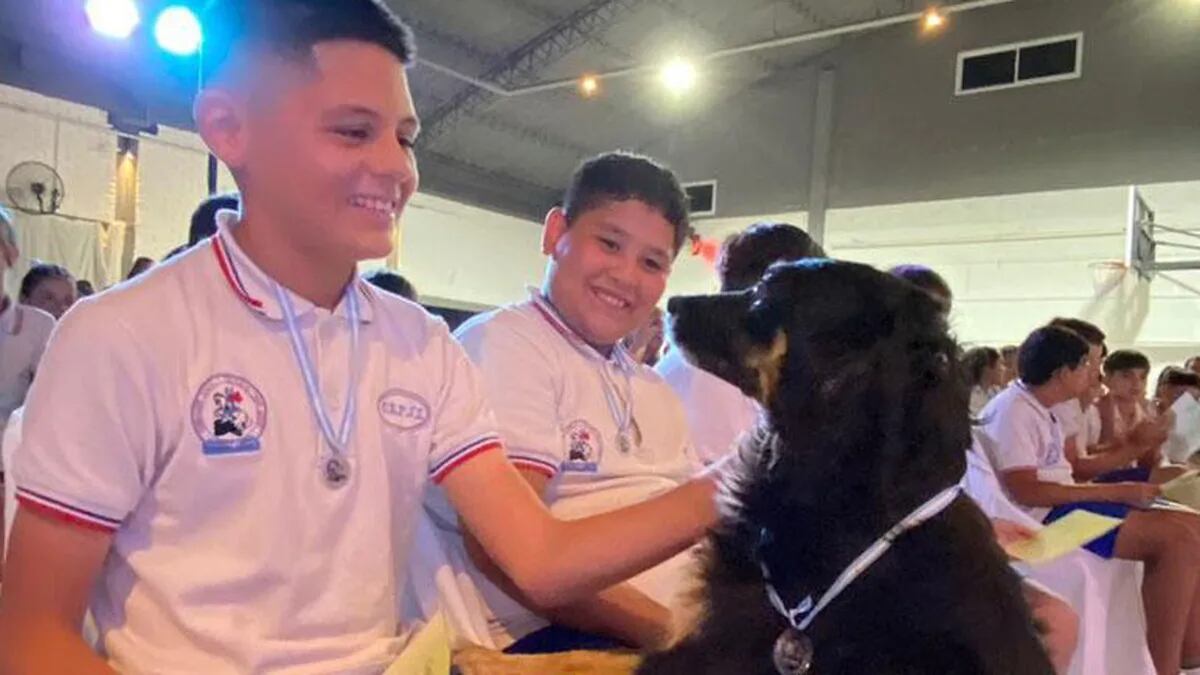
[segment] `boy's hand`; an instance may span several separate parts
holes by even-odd
[[[1033,530],[1023,525],[1008,520],[998,519],[992,519],[992,525],[997,541],[1002,548],[1006,549],[1010,546],[1036,537],[1037,533]]]
[[[1162,494],[1160,486],[1148,483],[1125,482],[1123,483],[1116,483],[1109,486],[1112,490],[1112,501],[1127,504],[1134,507],[1145,508],[1153,504],[1154,500]]]
[[[1147,418],[1137,423],[1130,431],[1128,436],[1131,443],[1137,447],[1143,449],[1157,448],[1167,440],[1172,421],[1169,416],[1162,416],[1155,418]]]

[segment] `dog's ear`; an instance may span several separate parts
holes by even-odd
[[[753,347],[746,352],[746,366],[758,375],[758,389],[756,397],[764,407],[769,407],[770,402],[778,386],[787,353],[788,346],[787,333],[781,328],[776,330],[773,338],[765,345]]]

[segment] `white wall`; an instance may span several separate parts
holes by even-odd
[[[886,268],[900,263],[920,263],[934,268],[947,279],[955,294],[952,322],[959,339],[967,343],[1000,345],[1020,342],[1031,329],[1056,316],[1076,316],[1096,322],[1109,334],[1111,347],[1137,346],[1158,362],[1176,362],[1200,352],[1200,271],[1159,273],[1150,283],[1138,282],[1133,273],[1105,277],[1094,269],[1095,262],[1123,260],[1129,191],[1124,186],[972,198],[830,210],[827,215],[827,249],[833,256]],[[1200,180],[1139,186],[1161,224],[1200,231]],[[677,263],[667,294],[711,293],[718,287],[712,268],[684,252]],[[700,234],[718,241],[758,220],[781,220],[805,227],[804,212],[753,217],[700,220],[695,224]],[[1160,247],[1159,259],[1184,258],[1200,261],[1200,253]]]

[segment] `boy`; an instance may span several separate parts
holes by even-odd
[[[1090,322],[1074,318],[1056,317],[1048,325],[1066,329],[1081,337],[1088,345],[1087,367],[1089,387],[1080,397],[1056,404],[1050,409],[1061,427],[1065,454],[1073,469],[1073,476],[1076,481],[1088,481],[1124,468],[1166,441],[1167,431],[1161,423],[1147,419],[1139,421],[1121,439],[1099,440],[1101,420],[1098,405],[1087,405],[1097,401],[1097,392],[1103,385],[1102,365],[1108,353],[1103,331]]]
[[[403,66],[412,58],[408,32],[383,5],[372,0],[232,0],[213,4],[206,18],[205,87],[195,102],[196,125],[210,149],[231,169],[242,195],[240,215],[224,212],[218,234],[166,265],[74,308],[57,329],[31,394],[15,473],[20,500],[0,607],[0,671],[7,673],[212,672],[381,672],[405,645],[397,607],[421,493],[429,481],[440,484],[468,527],[516,585],[540,603],[558,605],[604,588],[688,547],[714,519],[711,480],[699,480],[622,512],[570,523],[554,520],[505,458],[475,370],[439,320],[357,279],[356,263],[388,254],[394,220],[418,185],[412,150],[418,128]],[[100,657],[79,636],[80,617],[89,605],[101,631]]]
[[[1161,372],[1156,384],[1155,397],[1155,404],[1160,414],[1168,411],[1180,396],[1188,394],[1195,398],[1200,400],[1200,374],[1175,366],[1168,366]]]
[[[14,227],[7,211],[0,207],[0,440],[11,414],[22,406],[54,325],[54,318],[47,313],[36,308],[19,305],[15,298],[10,298],[5,292],[4,284],[7,273],[15,264],[19,256]],[[0,580],[2,580],[5,544],[4,538],[0,535]],[[5,464],[0,460],[0,489],[5,485]],[[0,522],[5,516],[5,506],[0,500]]]
[[[743,433],[752,429],[759,416],[759,405],[731,384],[689,363],[679,349],[671,349],[655,369],[675,391],[683,402],[697,455],[703,463],[710,464],[726,456]],[[778,262],[825,256],[824,250],[801,229],[788,223],[764,221],[752,225],[745,230],[726,238],[717,267],[722,292],[740,291],[756,285],[771,264]]]
[[[1088,364],[1089,344],[1077,334],[1062,327],[1048,326],[1034,330],[1021,346],[1018,358],[1019,379],[989,403],[981,416],[993,463],[1010,498],[1037,519],[1052,522],[1073,510],[1082,509],[1126,519],[1118,529],[1085,546],[1098,556],[1148,562],[1143,590],[1148,629],[1148,645],[1159,675],[1176,675],[1182,664],[1190,668],[1200,666],[1200,520],[1189,515],[1141,509],[1150,505],[1159,494],[1159,487],[1145,483],[1077,484],[1063,446],[1062,431],[1050,408],[1081,395],[1091,382],[1092,373]]]
[[[528,300],[477,316],[460,327],[456,335],[481,372],[486,391],[490,394],[511,461],[557,516],[574,519],[640,502],[683,483],[695,470],[682,408],[667,385],[653,371],[634,360],[621,340],[651,318],[688,227],[685,196],[672,172],[645,157],[610,152],[585,161],[574,174],[561,204],[547,213],[541,251],[549,257],[544,283]],[[469,570],[490,611],[489,626],[493,641],[512,652],[559,651],[602,645],[597,636],[640,647],[659,646],[671,633],[670,605],[686,572],[687,556],[680,556],[634,579],[575,605],[550,609],[522,597],[482,559],[476,562],[487,574]],[[453,522],[453,513],[444,513],[435,522]]]
[[[1146,406],[1147,381],[1151,365],[1145,354],[1132,350],[1117,350],[1107,356],[1103,363],[1104,382],[1107,392],[1099,401],[1102,422],[1101,442],[1111,442],[1125,437],[1134,426],[1148,417]]]

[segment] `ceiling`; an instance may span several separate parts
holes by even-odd
[[[418,152],[425,191],[523,217],[538,218],[555,201],[575,165],[588,155],[617,148],[663,153],[665,139],[682,138],[695,149],[731,132],[723,120],[748,106],[779,107],[778,84],[837,44],[834,37],[705,62],[700,86],[686,96],[672,97],[653,82],[654,72],[603,80],[600,95],[585,99],[572,87],[515,96],[496,94],[446,73],[448,69],[507,90],[637,65],[656,64],[673,55],[694,55],[909,12],[925,5],[912,0],[516,0],[388,0],[416,33],[420,60],[411,70],[412,87],[425,128]],[[0,81],[154,122],[187,127],[194,76],[189,65],[169,60],[138,35],[131,44],[111,44],[88,31],[79,0],[0,0]],[[741,125],[747,148],[772,148],[777,125]],[[795,204],[781,197],[762,211],[781,211]],[[779,171],[781,167],[751,161],[745,170]],[[167,0],[143,0],[143,16]]]

